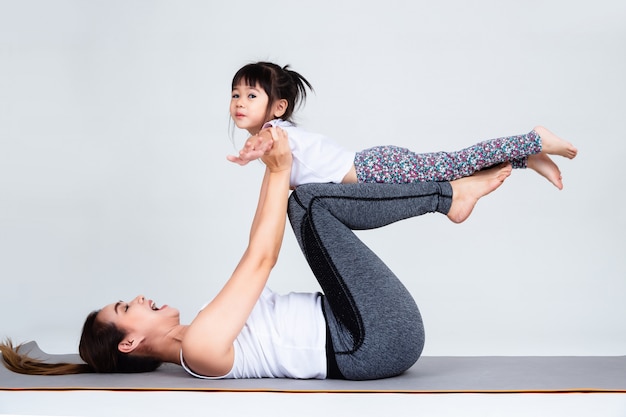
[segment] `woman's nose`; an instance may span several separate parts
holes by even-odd
[[[141,304],[145,301],[145,297],[142,295],[138,295],[133,301],[139,304]]]

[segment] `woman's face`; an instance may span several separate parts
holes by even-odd
[[[164,305],[159,308],[154,302],[140,295],[128,302],[120,301],[105,306],[98,314],[98,320],[111,323],[126,333],[131,333],[138,332],[147,337],[158,334],[159,330],[165,329],[166,330],[180,323],[180,315],[177,309]]]

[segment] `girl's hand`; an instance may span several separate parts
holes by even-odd
[[[293,160],[287,134],[284,130],[273,126],[269,131],[271,135],[272,141],[271,149],[260,158],[271,172],[277,172],[291,169],[292,161]]]
[[[248,138],[242,149],[239,152],[237,156],[232,155],[228,155],[227,158],[230,162],[236,163],[242,166],[246,165],[249,162],[258,159],[271,150],[273,141],[269,129],[264,129],[255,135]]]

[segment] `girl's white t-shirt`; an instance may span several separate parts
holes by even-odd
[[[277,294],[265,287],[250,315],[243,329],[234,342],[234,364],[230,372],[223,376],[215,378],[196,374],[184,363],[182,350],[181,354],[181,364],[187,372],[196,377],[209,379],[232,378],[265,378],[326,379],[326,326],[321,305],[321,293],[298,293],[294,292],[284,295]]]
[[[311,183],[340,183],[352,167],[356,153],[345,149],[332,139],[324,135],[309,132],[281,119],[276,119],[266,123],[263,127],[278,127],[286,131],[289,137],[289,142],[293,157],[290,183],[291,188],[302,184]]]

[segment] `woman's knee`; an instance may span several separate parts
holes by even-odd
[[[288,205],[288,210],[290,214],[295,213],[302,210],[306,211],[311,201],[314,196],[314,190],[313,186],[317,184],[305,184],[297,187],[293,190],[289,198]]]

